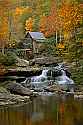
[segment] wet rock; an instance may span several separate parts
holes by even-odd
[[[29,96],[33,94],[30,90],[30,89],[23,87],[21,84],[17,83],[11,83],[13,84],[8,84],[7,87],[8,90],[12,93],[20,95],[28,95],[26,96],[30,95]]]
[[[83,91],[77,91],[79,92],[74,92],[74,98],[81,99],[83,99]]]
[[[56,69],[54,68],[53,70],[53,68],[49,70],[48,69],[47,76],[52,76],[54,78],[58,76],[61,76],[62,75],[62,71],[60,69]]]
[[[51,85],[53,86],[49,86],[43,89],[46,90],[48,92],[62,92],[62,88],[61,90],[60,86],[56,85]]]
[[[83,85],[76,85],[76,90],[74,91],[79,92],[83,92]]]
[[[32,89],[36,92],[42,92],[43,90],[43,88],[34,88]]]
[[[27,88],[30,88],[31,86],[30,81],[31,83],[31,78],[26,78],[22,83],[21,81],[21,85]]]
[[[23,76],[21,77],[25,76],[29,77],[33,76],[37,76],[37,75],[41,74],[42,70],[41,68],[37,67],[15,67],[12,69],[8,69],[8,73],[5,75],[12,75]]]
[[[79,99],[83,99],[83,95],[74,95],[75,100],[76,98]]]

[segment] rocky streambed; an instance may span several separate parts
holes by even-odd
[[[57,97],[59,96],[68,95],[73,96],[74,99],[83,99],[83,88],[80,84],[80,86],[76,86],[74,89],[74,91],[70,90],[72,91],[69,91],[65,89],[64,89],[60,86],[55,84],[53,85],[48,85],[47,87],[43,88],[43,90],[39,88],[33,88],[30,86],[29,85],[27,89],[24,85],[23,85],[19,83],[16,83],[16,81],[7,81],[3,83],[2,84],[0,87],[0,106],[11,105],[22,104],[30,102],[32,99],[33,98],[34,98],[42,94],[49,94],[49,93],[57,95]]]
[[[27,84],[24,82],[19,82],[20,79],[20,81],[24,79],[25,79],[25,77],[37,76],[41,74],[42,72],[43,67],[56,66],[54,67],[59,66],[57,60],[52,58],[37,58],[39,59],[34,59],[30,61],[29,62],[25,60],[19,59],[18,60],[17,66],[13,68],[7,68],[6,76],[3,77],[3,80],[7,75],[8,79],[4,82],[1,82],[0,85],[0,103],[1,107],[3,105],[20,104],[23,104],[31,101],[33,97],[35,97],[41,94],[47,94],[51,93],[52,94],[56,94],[57,96],[57,97],[61,95],[63,96],[64,94],[67,95],[72,95],[74,99],[83,99],[83,89],[82,85],[78,86],[74,85],[73,87],[68,86],[71,88],[73,88],[74,89],[69,89],[66,87],[62,87],[62,86],[52,82],[53,83],[48,83],[48,85],[42,88],[38,88],[32,87],[30,83],[28,84]],[[68,67],[66,67],[65,70],[67,76],[70,77],[70,72],[67,72]],[[53,72],[53,74],[54,76],[60,74],[60,72],[57,73],[59,74]],[[11,77],[12,81],[8,81],[9,77]],[[51,74],[51,72],[48,73]],[[21,78],[18,77],[21,76]],[[39,78],[41,77],[36,77]]]
[[[1,85],[0,88],[0,106],[5,105],[20,104],[25,103],[29,101],[30,101],[30,97],[32,94],[32,92],[28,90],[28,89],[21,86],[21,85],[11,81],[12,82],[6,82],[2,83],[5,85]]]

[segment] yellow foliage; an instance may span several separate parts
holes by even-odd
[[[34,22],[32,18],[30,17],[27,21],[26,19],[25,27],[26,31],[32,31],[33,25]]]
[[[63,43],[59,43],[58,46],[59,49],[64,49],[65,47]]]
[[[23,11],[24,11],[23,8],[21,8],[17,7],[15,10],[15,15],[22,15]]]
[[[80,12],[80,8],[79,5],[67,4],[63,4],[61,8],[60,9],[60,13],[59,14],[62,19],[63,23],[63,27],[65,31],[68,31],[66,32],[73,30],[76,26],[77,28],[80,22],[81,18],[81,16],[82,16]]]
[[[64,38],[65,40],[70,38],[71,34],[71,32],[64,31],[63,34],[64,32]]]
[[[3,17],[2,20],[0,27],[0,40],[2,37],[2,39],[7,36],[8,32],[8,22],[7,17]]]
[[[7,17],[3,16],[5,17],[2,17],[2,20],[0,26],[0,46],[1,48],[4,44],[4,47],[7,42],[8,42],[9,30],[8,20]]]
[[[19,16],[26,12],[32,12],[32,9],[27,6],[28,7],[16,7],[15,12],[15,16]]]

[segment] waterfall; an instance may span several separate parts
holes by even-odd
[[[51,68],[53,69],[49,68],[47,69],[45,69],[43,70],[41,75],[32,77],[31,80],[31,84],[33,84],[38,87],[39,85],[39,87],[43,85],[44,86],[49,84],[51,80],[53,83],[60,84],[74,84],[73,80],[71,79],[67,76],[66,75],[65,71],[62,69],[58,69],[58,70]],[[55,71],[55,76],[53,76],[53,75]]]
[[[47,74],[48,70],[43,70],[41,76],[46,77],[47,77]]]
[[[31,82],[43,82],[46,78],[47,80],[47,74],[48,70],[43,70],[41,75],[32,77],[31,80]]]
[[[46,69],[43,70],[41,75],[32,77],[31,80],[31,84],[35,86],[36,87],[42,87],[43,85],[43,88],[46,84],[45,83],[47,80],[47,74],[48,70]]]
[[[56,83],[59,84],[74,84],[74,81],[70,78],[67,76],[66,75],[65,71],[64,70],[60,71],[63,73],[61,74],[63,75],[56,77]]]

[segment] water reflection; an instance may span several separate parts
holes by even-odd
[[[21,106],[4,107],[0,107],[0,125],[83,125],[83,101],[73,100],[73,99],[69,97],[65,98],[55,98],[55,96],[41,96],[34,99],[31,103]]]

